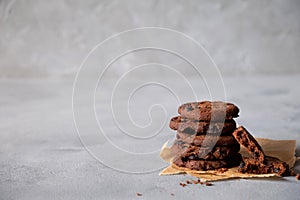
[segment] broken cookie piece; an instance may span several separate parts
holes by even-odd
[[[232,134],[239,143],[246,148],[246,149],[253,157],[255,159],[261,163],[264,163],[265,161],[265,155],[261,147],[252,135],[242,126],[241,126],[237,128]]]
[[[254,158],[243,158],[243,162],[240,164],[239,168],[239,172],[243,173],[260,174],[276,174],[280,176],[284,176],[289,175],[289,165],[286,163],[274,157],[266,156],[265,158],[265,162],[263,163]]]
[[[242,126],[239,126],[233,133],[233,135],[240,144],[246,148],[246,149],[253,157],[249,158],[245,157],[243,157],[243,161],[240,165],[239,168],[239,172],[243,173],[260,174],[276,174],[280,176],[286,176],[290,174],[289,168],[288,164],[282,161],[277,158],[268,156],[265,155],[262,148],[261,147],[252,135]]]

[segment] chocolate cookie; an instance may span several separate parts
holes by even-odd
[[[226,159],[230,157],[234,156],[238,153],[240,149],[240,145],[239,144],[230,146],[222,146],[206,147],[196,146],[185,143],[179,140],[176,140],[172,146],[171,148],[175,155],[181,156],[183,158],[192,159],[190,160],[198,159],[213,160]]]
[[[242,158],[240,154],[236,154],[235,156],[232,156],[227,159],[213,161],[209,160],[194,159],[190,159],[181,157],[176,157],[173,161],[173,163],[175,166],[188,168],[194,170],[210,170],[222,168],[227,168],[237,166],[240,164],[241,158]]]
[[[264,163],[265,157],[265,155],[261,147],[252,135],[242,126],[241,126],[237,128],[232,134],[239,143],[246,148],[249,153],[256,159],[260,162],[263,163]]]
[[[241,163],[239,168],[239,172],[245,173],[260,174],[267,174],[274,173],[280,176],[289,175],[289,165],[286,163],[274,157],[266,156],[265,159],[265,163],[262,163],[257,160],[258,159],[250,158],[243,158],[243,162]]]
[[[179,116],[176,116],[171,119],[169,125],[171,129],[191,134],[203,135],[207,133],[210,134],[217,134],[230,135],[236,128],[236,124],[234,120],[227,120],[224,122],[218,122],[212,123],[205,121],[201,121],[183,117]]]
[[[219,121],[223,122],[223,121],[232,119],[233,118],[238,117],[239,109],[238,107],[231,103],[227,103],[219,101],[212,102],[208,101],[205,101],[201,102],[196,102],[188,103],[181,105],[178,109],[178,113],[183,117],[202,120],[203,121]]]
[[[200,136],[188,134],[180,132],[177,132],[176,137],[177,139],[189,144],[199,146],[209,146],[209,147],[213,145],[217,146],[221,146],[240,145],[232,135],[226,136],[220,136],[202,135],[198,135]],[[203,144],[204,140],[205,138],[205,144]]]

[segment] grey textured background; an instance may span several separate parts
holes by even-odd
[[[156,26],[178,30],[192,37],[205,46],[223,73],[283,73],[300,73],[300,61],[299,57],[300,47],[300,1],[296,0],[280,1],[282,0],[244,1],[239,0],[231,1],[151,1],[133,1],[127,0],[123,1],[113,0],[102,1],[90,0],[85,1],[77,0],[55,0],[51,1],[31,0],[24,1],[12,0],[0,0],[0,60],[1,77],[29,77],[74,75],[79,65],[88,52],[97,44],[113,34],[129,29],[147,26]],[[130,41],[121,41],[125,43]]]
[[[140,73],[132,73],[121,82],[121,87],[116,92],[115,105],[119,106],[117,120],[123,128],[133,128],[133,121],[141,127],[150,124],[150,129],[135,129],[134,134],[149,136],[160,126],[163,119],[167,121],[176,114],[179,103],[166,88],[154,84],[136,91],[128,106],[124,106],[132,89],[141,86],[141,81],[153,80],[164,83],[185,101],[209,99],[218,100],[224,92],[224,88],[213,83],[219,76],[203,77],[213,81],[206,89],[203,78],[195,76],[192,68],[161,52],[149,51],[133,53],[119,60],[104,78],[105,82],[96,92],[96,114],[103,122],[106,134],[114,143],[130,151],[139,152],[157,151],[154,157],[135,158],[128,162],[128,157],[119,155],[117,151],[104,151],[112,145],[103,137],[99,137],[99,130],[92,127],[95,122],[94,114],[88,115],[93,107],[89,98],[77,107],[84,113],[80,116],[84,124],[81,134],[87,138],[86,148],[105,148],[98,155],[107,165],[101,164],[88,153],[79,140],[73,118],[72,103],[73,83],[80,64],[90,50],[100,42],[112,35],[128,29],[154,26],[173,29],[183,32],[203,44],[219,67],[224,83],[226,100],[240,106],[241,112],[237,122],[246,127],[256,137],[297,140],[297,156],[300,156],[300,91],[300,1],[294,0],[230,1],[149,1],[109,0],[105,1],[87,0],[55,0],[51,1],[33,0],[0,0],[0,199],[149,199],[299,199],[300,193],[299,187],[300,182],[291,177],[268,179],[246,179],[217,182],[211,187],[195,185],[182,188],[178,183],[191,178],[187,176],[158,176],[159,170],[149,173],[134,174],[124,173],[111,168],[148,169],[153,165],[163,167],[169,165],[160,159],[158,151],[165,141],[175,139],[174,133],[165,123],[161,132],[150,140],[135,140],[118,130],[115,122],[111,120],[111,93],[117,79],[137,64],[153,60],[163,63],[169,63],[181,72],[190,83],[199,96],[195,100],[188,85],[175,73],[159,67],[151,66]],[[84,76],[87,90],[79,94],[78,99],[85,99],[91,89],[88,84],[99,74],[91,72]],[[118,43],[122,47],[131,44],[132,40],[123,40]],[[212,98],[209,93],[208,88],[215,88],[216,98]],[[175,42],[174,46],[178,48],[185,44]],[[161,108],[157,104],[161,105],[168,111],[164,114]],[[294,169],[300,171],[298,160]],[[188,52],[197,57],[200,52]],[[128,110],[133,120],[129,122]],[[136,192],[143,193],[141,197],[136,196]]]

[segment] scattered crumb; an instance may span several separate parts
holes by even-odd
[[[296,176],[296,179],[299,180],[300,180],[300,176],[299,172]]]
[[[204,183],[200,181],[200,179],[196,180],[192,180],[192,183],[195,184],[202,184]]]
[[[136,193],[137,196],[142,196],[142,194],[140,193]]]
[[[207,186],[212,186],[213,184],[209,182],[203,182],[199,179],[197,180],[186,180],[186,182],[184,183],[180,182],[179,185],[183,187],[187,186],[189,184],[201,184],[201,185],[205,184]]]
[[[184,183],[179,183],[180,186],[185,187],[187,185]]]
[[[206,182],[205,185],[208,186],[212,186],[213,184],[209,182]]]
[[[216,171],[220,173],[223,173],[229,170],[226,168],[221,168],[216,170]]]
[[[171,196],[174,196],[174,193],[170,193]]]

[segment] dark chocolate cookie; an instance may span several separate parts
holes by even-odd
[[[171,129],[191,134],[203,135],[208,133],[209,134],[215,134],[230,135],[236,128],[236,124],[234,120],[227,120],[224,122],[213,122],[201,121],[183,117],[179,116],[176,116],[171,119],[169,125]]]
[[[219,121],[223,122],[223,121],[232,119],[233,118],[238,117],[239,109],[238,107],[231,103],[227,103],[219,101],[212,102],[208,101],[205,101],[201,102],[196,102],[188,103],[181,105],[178,109],[178,113],[183,117],[202,120],[203,121]]]
[[[274,157],[266,156],[265,159],[265,163],[262,163],[257,160],[258,159],[252,158],[243,158],[243,162],[241,163],[239,168],[239,172],[245,173],[260,174],[267,174],[274,173],[280,176],[290,175],[289,174],[289,165],[286,163]]]
[[[263,163],[264,163],[265,157],[265,155],[262,148],[261,147],[252,135],[242,126],[241,126],[237,128],[232,134],[239,143],[246,148],[249,153],[256,159],[260,162]]]
[[[180,156],[175,158],[173,161],[173,163],[175,166],[188,168],[194,170],[211,170],[215,169],[224,168],[234,167],[239,165],[242,157],[241,156],[240,154],[236,154],[235,156],[232,156],[227,159],[222,160],[218,160],[214,161],[208,160],[195,159],[193,160],[181,157]]]
[[[224,146],[204,147],[191,145],[183,142],[179,140],[176,140],[172,146],[171,148],[175,155],[181,156],[183,158],[192,159],[190,160],[198,159],[213,160],[226,159],[230,157],[234,156],[238,153],[240,149],[240,145],[239,144],[230,146]]]
[[[221,146],[240,145],[232,135],[224,136],[220,136],[202,135],[198,135],[200,136],[188,134],[180,132],[177,132],[176,137],[179,140],[183,141],[183,142],[198,146],[209,146],[209,147],[213,145],[217,146]],[[203,143],[204,141],[205,138],[205,143]]]

